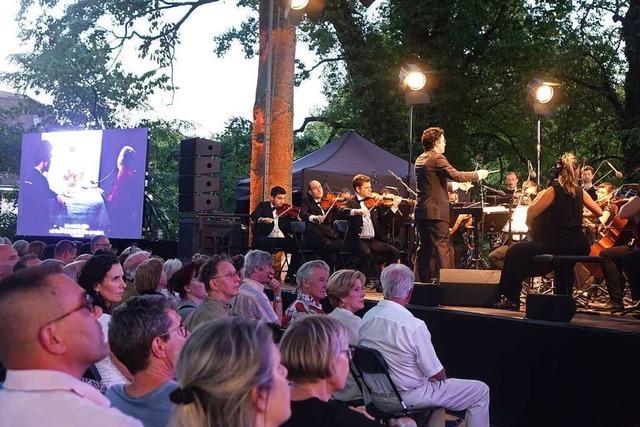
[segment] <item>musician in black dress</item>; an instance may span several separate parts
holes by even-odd
[[[314,250],[324,261],[331,266],[332,262],[332,254],[338,251],[340,247],[340,242],[332,226],[334,219],[338,217],[339,208],[334,204],[329,206],[326,210],[322,208],[321,203],[324,193],[322,185],[318,180],[313,180],[308,183],[307,187],[308,191],[306,196],[302,198],[300,210],[300,218],[307,223],[306,227],[305,238],[307,247]]]
[[[553,180],[550,186],[541,192],[529,207],[527,213],[527,220],[533,240],[520,242],[508,249],[499,285],[499,291],[505,299],[497,304],[498,308],[519,310],[519,304],[522,282],[527,277],[545,274],[553,268],[548,265],[534,265],[532,257],[542,254],[567,255],[589,255],[590,247],[581,227],[583,206],[599,217],[603,211],[584,190],[579,187],[580,170],[578,161],[572,153],[565,153],[555,167],[554,174],[557,178]],[[555,265],[555,294],[571,295],[574,278],[573,263]]]

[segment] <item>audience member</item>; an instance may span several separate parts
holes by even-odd
[[[177,306],[178,313],[179,313],[183,322],[184,322],[187,316],[197,308],[207,296],[207,291],[204,284],[197,278],[204,261],[192,261],[187,263],[174,274],[172,278],[168,280],[168,290],[173,293],[178,295],[179,299]]]
[[[325,427],[380,426],[377,422],[352,409],[342,402],[330,399],[333,393],[343,388],[349,371],[350,353],[348,342],[348,332],[337,320],[323,316],[309,315],[291,323],[281,340],[280,347],[283,362],[288,371],[288,377],[291,382],[291,417],[282,427]]]
[[[85,254],[80,254],[76,257],[75,261],[88,261],[93,255],[89,253],[83,253]]]
[[[76,282],[78,281],[79,272],[86,262],[85,260],[77,260],[79,261],[75,261],[68,264],[64,267],[63,272],[71,278]]]
[[[52,259],[46,259],[39,264],[38,263],[39,268],[52,273],[63,273],[64,271],[64,263],[58,260]]]
[[[430,332],[423,321],[414,317],[405,307],[410,300],[414,282],[414,275],[406,265],[394,264],[383,270],[381,277],[384,299],[364,315],[359,334],[359,345],[376,349],[382,354],[388,365],[390,374],[403,399],[410,408],[440,407],[448,410],[461,411],[466,410],[466,418],[465,425],[469,427],[489,427],[489,389],[487,385],[479,381],[448,378],[431,342]],[[397,410],[397,397],[391,394],[386,400],[383,396],[376,400],[381,410]],[[390,406],[384,407],[387,400]]]
[[[42,241],[38,240],[36,240],[29,243],[27,253],[35,254],[38,258],[43,259],[43,254],[45,249],[47,245]]]
[[[359,271],[346,269],[334,272],[329,279],[327,289],[327,294],[330,304],[335,308],[328,316],[340,322],[347,329],[349,336],[349,345],[357,345],[359,329],[362,321],[363,320],[354,313],[364,308],[364,283],[367,281],[365,275]],[[356,382],[349,372],[344,389],[336,392],[332,398],[347,402],[362,399],[362,394]]]
[[[137,295],[134,283],[136,270],[140,264],[149,259],[151,255],[150,252],[144,251],[140,251],[132,254],[125,260],[123,265],[124,277],[126,285],[125,291],[123,297],[123,302],[129,298]]]
[[[243,276],[242,272],[244,265],[245,260],[244,259],[244,255],[240,254],[236,254],[231,258],[231,262],[234,266],[241,280],[243,280]]]
[[[124,265],[124,263],[129,256],[138,252],[142,251],[142,249],[141,249],[136,246],[130,246],[126,248],[118,255],[118,259],[121,264]]]
[[[0,311],[3,315],[3,320],[0,324],[0,362],[8,368],[4,389],[0,390],[0,423],[3,427],[58,426],[143,426],[140,422],[109,406],[109,401],[93,387],[78,380],[89,366],[106,356],[108,351],[103,339],[101,329],[95,318],[101,314],[100,308],[94,308],[90,296],[80,287],[65,275],[48,273],[37,267],[24,270],[14,274],[0,283]]]
[[[73,262],[77,255],[77,248],[74,243],[69,240],[61,240],[55,245],[54,252],[54,259],[58,260],[64,263],[65,265]]]
[[[230,302],[233,297],[237,296],[239,292],[240,282],[237,272],[231,263],[223,257],[219,255],[215,255],[202,265],[199,277],[199,281],[203,283],[208,295],[198,307],[185,319],[190,331],[193,331],[202,323],[213,320],[229,317],[230,311]]]
[[[103,235],[96,235],[91,239],[90,244],[90,248],[91,254],[95,254],[97,251],[102,250],[111,251],[112,247],[110,242],[107,236]]]
[[[134,277],[134,286],[138,295],[153,294],[161,294],[160,289],[164,283],[164,287],[166,287],[166,277],[163,270],[163,264],[161,260],[157,258],[150,258],[140,264],[136,270]]]
[[[273,334],[267,324],[238,317],[210,322],[197,329],[191,336],[184,347],[176,368],[179,388],[171,394],[172,400],[177,403],[170,426],[217,427],[277,427],[290,417],[291,410],[289,402],[290,395],[286,368],[281,364],[279,351],[273,341]]]
[[[22,240],[18,240],[13,243],[13,247],[16,251],[18,255],[18,257],[22,257],[28,253],[29,242],[21,239]]]
[[[286,328],[292,320],[296,319],[299,315],[312,314],[324,314],[320,301],[326,297],[327,281],[330,273],[330,269],[326,262],[319,260],[314,260],[304,263],[298,270],[296,274],[297,290],[297,294],[296,298],[283,314],[282,326]]]
[[[16,251],[12,245],[6,244],[0,244],[0,280],[8,276],[13,273],[14,267],[19,260],[18,255]]]
[[[106,395],[114,407],[129,415],[142,421],[145,427],[165,427],[169,422],[172,406],[168,396],[178,385],[173,381],[175,374],[175,367],[181,350],[188,336],[188,331],[181,321],[171,300],[161,295],[145,295],[132,298],[114,310],[110,323],[108,340],[113,353],[127,368],[133,377],[132,382],[126,385],[118,384],[110,388]]]
[[[6,237],[1,237],[0,240],[0,244],[3,244],[12,245],[12,240]]]
[[[282,314],[282,308],[281,285],[279,281],[274,278],[273,261],[272,256],[267,252],[259,250],[251,250],[245,256],[245,262],[243,270],[243,274],[244,278],[238,295],[232,303],[232,314],[238,315],[257,320],[261,319],[271,322],[281,324]],[[274,298],[273,305],[264,292],[265,285],[273,292]]]
[[[178,259],[172,258],[174,259],[169,259],[164,262],[163,266],[163,270],[165,274],[167,282],[168,282],[173,275],[182,267],[182,262]]]
[[[21,256],[14,266],[13,269],[14,272],[27,268],[36,266],[41,263],[40,259],[34,254],[28,254]]]
[[[81,269],[78,279],[79,285],[93,298],[95,303],[102,309],[103,313],[98,317],[98,321],[102,327],[105,341],[108,339],[108,329],[111,310],[115,304],[121,301],[124,290],[123,271],[115,255],[94,255]],[[98,362],[96,366],[104,384],[108,388],[115,384],[120,384],[128,382],[126,368],[111,354]]]

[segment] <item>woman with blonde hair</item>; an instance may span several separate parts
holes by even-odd
[[[275,344],[272,331],[266,323],[239,317],[205,323],[195,330],[183,348],[176,369],[179,386],[169,397],[176,405],[169,425],[195,427],[277,427],[289,418],[291,411],[289,402],[290,396],[286,368],[280,363],[280,354]]]
[[[583,206],[599,217],[603,211],[593,200],[590,195],[579,187],[580,169],[578,159],[572,153],[565,153],[558,161],[553,171],[554,178],[546,189],[540,192],[527,210],[527,222],[530,226],[531,241],[523,241],[516,244],[509,249],[506,256],[500,281],[499,290],[504,299],[497,304],[498,308],[519,310],[522,281],[527,277],[545,274],[553,268],[555,272],[555,290],[556,294],[571,295],[574,278],[572,263],[565,263],[554,266],[533,264],[532,257],[542,254],[567,255],[588,255],[590,247],[582,228]]]
[[[155,258],[149,258],[140,264],[135,271],[134,284],[136,291],[139,295],[152,294],[161,294],[160,290],[166,287],[167,280],[163,268],[163,263],[161,259]]]

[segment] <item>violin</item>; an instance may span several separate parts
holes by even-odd
[[[288,217],[294,219],[299,219],[300,209],[301,208],[297,207],[285,203],[279,207],[276,207],[276,213],[278,217]]]
[[[353,197],[349,194],[342,194],[338,195],[333,193],[328,193],[323,195],[322,199],[320,201],[320,205],[322,209],[326,211],[331,209],[333,207],[341,208],[346,202]]]
[[[390,194],[380,194],[374,192],[368,197],[364,199],[364,203],[367,209],[372,209],[377,206],[391,207],[399,199],[401,203],[406,203],[411,205],[415,205],[416,201],[414,199],[410,199],[404,198]]]

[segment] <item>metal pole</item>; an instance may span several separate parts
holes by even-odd
[[[537,186],[540,187],[541,167],[541,120],[540,115],[538,115],[537,124]]]
[[[413,131],[413,110],[414,106],[411,103],[409,110],[409,147],[408,145],[409,151],[409,156],[407,176],[407,184],[410,188],[411,184],[411,176],[412,154]]]
[[[274,0],[269,0],[269,13],[266,48],[267,52],[267,65],[266,76],[265,95],[264,118],[265,127],[264,142],[264,166],[263,189],[263,200],[268,200],[269,196],[269,171],[270,149],[270,138],[272,117],[272,96],[273,92],[272,85],[273,59],[273,30]]]

